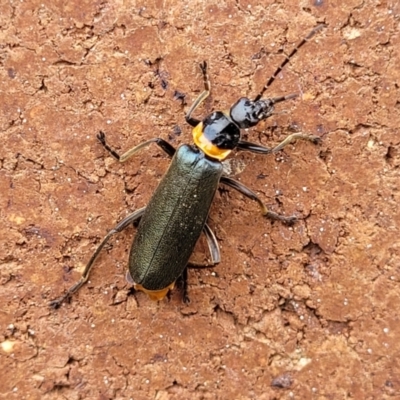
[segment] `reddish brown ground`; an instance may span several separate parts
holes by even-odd
[[[400,398],[400,329],[398,309],[400,301],[400,218],[399,214],[400,122],[400,2],[370,1],[304,1],[279,4],[272,1],[188,2],[130,2],[30,0],[0,3],[0,61],[1,65],[0,236],[0,399],[377,399]],[[292,229],[262,218],[255,203],[230,189],[218,192],[209,220],[221,245],[222,262],[215,270],[189,271],[191,305],[183,305],[178,291],[170,299],[155,304],[142,293],[131,295],[124,276],[133,228],[120,235],[102,255],[88,285],[59,310],[50,310],[47,304],[79,278],[82,269],[104,234],[130,211],[145,205],[168,165],[169,160],[155,145],[122,166],[107,155],[94,136],[102,128],[117,149],[124,150],[157,135],[176,145],[191,141],[190,128],[184,123],[184,107],[173,95],[179,90],[189,105],[203,87],[198,62],[209,61],[213,96],[198,113],[227,108],[241,96],[254,96],[288,51],[318,23],[325,21],[328,26],[300,51],[269,90],[269,96],[300,92],[304,97],[278,106],[279,113],[245,134],[248,139],[271,146],[295,130],[322,136],[320,147],[302,141],[269,158],[242,152],[234,157],[247,165],[239,179],[257,192],[274,211],[305,215]],[[203,242],[196,253],[199,258],[207,250]]]

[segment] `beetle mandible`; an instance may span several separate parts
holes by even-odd
[[[138,145],[120,156],[106,143],[105,134],[101,131],[97,137],[106,150],[118,161],[123,162],[154,142],[173,159],[167,171],[146,207],[137,210],[126,217],[107,234],[94,253],[87,264],[80,280],[76,283],[61,297],[52,301],[51,305],[56,308],[80,288],[88,279],[91,268],[102,249],[112,236],[122,231],[132,223],[140,221],[136,235],[130,249],[128,279],[133,284],[135,289],[147,293],[152,300],[162,300],[180,277],[183,279],[183,300],[187,303],[187,269],[190,256],[199,237],[204,232],[211,255],[211,267],[220,262],[220,252],[216,237],[206,222],[210,207],[219,183],[228,185],[258,203],[264,216],[290,224],[296,220],[296,216],[283,216],[269,210],[258,196],[246,186],[224,174],[222,162],[234,149],[244,150],[260,154],[269,154],[277,152],[296,139],[307,140],[317,144],[320,140],[318,136],[293,133],[272,149],[253,143],[241,140],[241,129],[252,127],[273,114],[275,104],[294,98],[297,94],[261,99],[264,93],[296,52],[325,25],[321,24],[312,30],[287,56],[254,99],[240,98],[227,112],[215,111],[201,121],[191,115],[209,95],[211,87],[208,75],[206,62],[200,64],[204,82],[204,90],[196,99],[185,115],[186,122],[192,126],[194,145],[182,144],[176,149],[164,139],[154,138]]]

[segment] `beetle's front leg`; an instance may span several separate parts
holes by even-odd
[[[211,85],[207,71],[207,64],[205,60],[204,62],[200,64],[200,67],[202,71],[204,86],[204,90],[196,99],[186,114],[185,117],[186,122],[190,124],[192,127],[196,127],[200,122],[198,119],[191,117],[192,114],[200,105],[210,94],[211,90]]]
[[[126,161],[135,154],[152,143],[156,143],[163,151],[167,153],[169,157],[173,157],[175,153],[176,149],[169,143],[163,139],[159,138],[154,138],[140,144],[134,147],[123,154],[121,156],[114,150],[108,145],[105,139],[105,133],[102,131],[100,131],[97,138],[103,146],[114,158],[120,162],[124,162]]]
[[[288,136],[280,143],[276,146],[272,148],[268,148],[264,146],[257,144],[245,141],[239,141],[236,149],[241,150],[247,151],[258,154],[268,154],[275,153],[283,149],[287,145],[291,143],[296,140],[304,140],[312,142],[314,144],[319,144],[321,141],[321,137],[314,135],[308,135],[300,133],[295,133]]]

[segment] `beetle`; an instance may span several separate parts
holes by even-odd
[[[206,266],[214,266],[220,262],[220,251],[215,235],[206,222],[213,198],[220,183],[227,185],[259,204],[262,213],[265,217],[291,224],[296,220],[296,216],[283,216],[267,209],[262,200],[250,189],[241,183],[224,174],[222,161],[226,159],[234,149],[243,150],[265,155],[277,152],[296,139],[307,140],[317,144],[321,137],[299,133],[292,134],[275,147],[271,149],[264,146],[241,140],[241,130],[252,127],[273,114],[275,104],[294,98],[297,94],[261,99],[264,93],[297,51],[325,25],[318,25],[287,56],[254,99],[242,97],[226,112],[216,110],[201,121],[191,115],[210,94],[211,87],[208,75],[206,61],[200,64],[203,77],[204,89],[191,106],[185,116],[186,122],[193,127],[192,133],[194,144],[182,144],[176,149],[162,138],[153,138],[132,148],[121,156],[107,144],[105,135],[102,131],[96,136],[106,150],[119,162],[124,162],[141,150],[154,142],[173,160],[146,207],[140,208],[126,217],[107,234],[90,259],[80,279],[61,297],[52,301],[51,305],[56,308],[80,288],[88,279],[90,271],[96,259],[105,245],[113,235],[122,231],[131,224],[139,221],[138,229],[130,250],[127,280],[133,284],[135,289],[147,293],[152,300],[162,300],[174,286],[179,278],[183,279],[183,301],[189,301],[187,294],[187,270],[189,259],[202,232],[205,234],[211,257],[211,263]]]

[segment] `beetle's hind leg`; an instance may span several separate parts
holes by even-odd
[[[191,117],[191,115],[209,95],[211,91],[211,85],[207,71],[207,65],[206,61],[202,61],[204,62],[200,64],[200,66],[203,76],[204,87],[204,91],[199,95],[190,108],[186,114],[185,117],[186,122],[190,124],[192,127],[196,127],[200,122],[200,120]]]
[[[281,215],[269,210],[259,197],[250,189],[241,183],[227,176],[222,176],[220,182],[229,186],[233,188],[241,193],[247,197],[255,201],[260,205],[261,211],[264,216],[273,220],[278,220],[286,224],[290,225],[294,223],[298,218],[295,216],[285,216]]]
[[[219,263],[221,259],[219,246],[215,235],[207,223],[202,230],[206,237],[210,253],[211,258],[211,262],[204,264],[196,263],[189,261],[188,266],[184,270],[181,276],[178,281],[178,285],[181,287],[183,300],[184,303],[189,303],[190,301],[188,294],[188,268],[211,268],[215,266]]]
[[[159,138],[154,138],[140,144],[136,146],[124,153],[124,154],[120,155],[108,145],[105,139],[105,133],[102,131],[100,131],[97,136],[97,138],[103,146],[114,158],[120,162],[125,162],[131,157],[144,148],[148,146],[152,143],[156,143],[163,151],[167,153],[169,157],[173,157],[175,153],[176,149],[169,143],[163,139]]]
[[[143,215],[145,211],[146,207],[143,207],[129,215],[116,225],[116,227],[110,231],[108,233],[93,254],[85,268],[79,281],[70,287],[64,295],[50,302],[50,306],[53,308],[59,308],[61,304],[82,287],[87,281],[89,277],[92,268],[96,260],[104,246],[105,246],[112,236],[123,231],[125,229],[132,223],[140,219]]]
[[[177,279],[176,284],[179,290],[182,294],[182,302],[186,304],[190,303],[190,299],[188,295],[188,267],[186,267],[183,271],[181,276]]]

